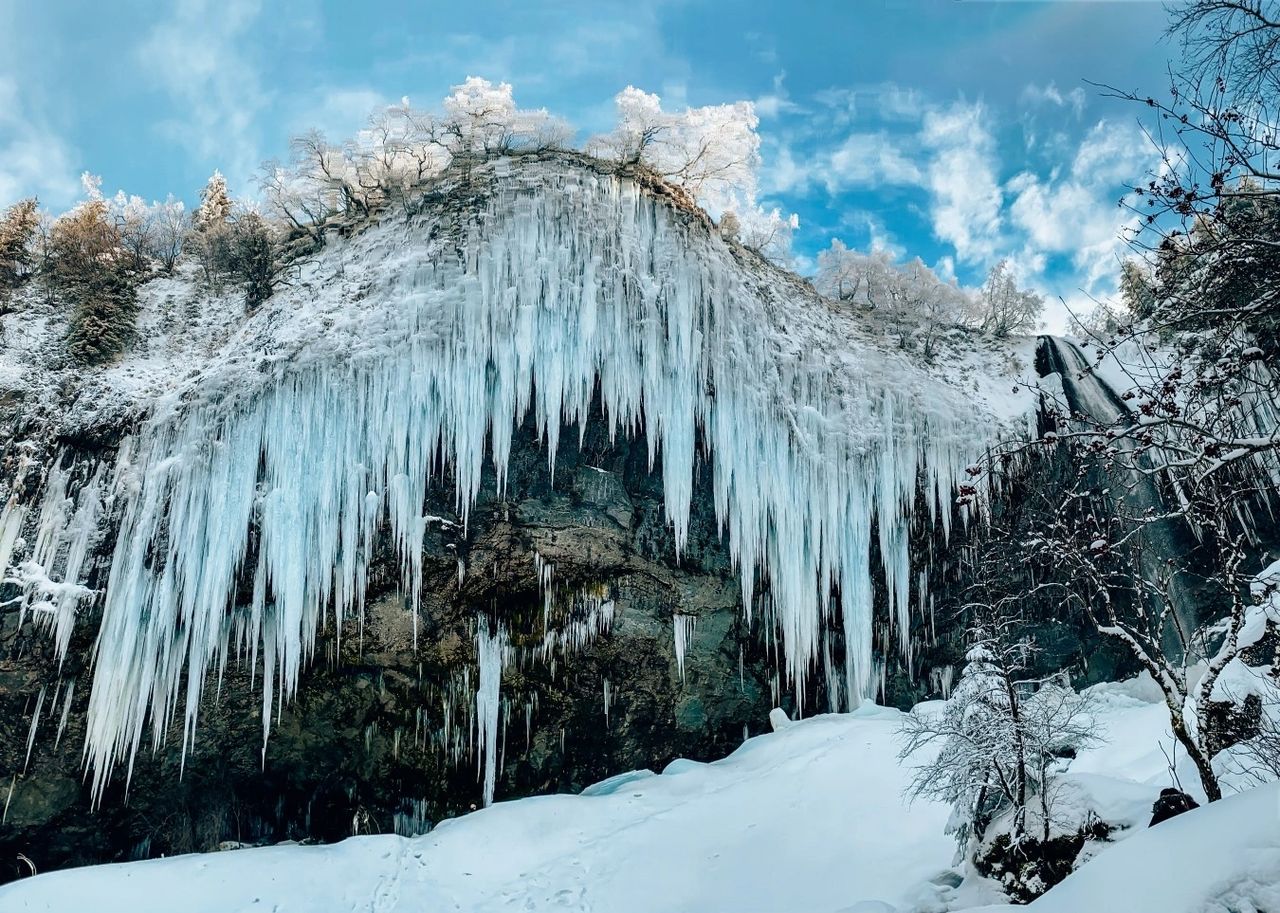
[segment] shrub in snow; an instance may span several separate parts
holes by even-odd
[[[953,808],[948,830],[956,836],[960,855],[972,861],[994,858],[1018,859],[1017,891],[1029,892],[1032,878],[1051,886],[1071,869],[1060,862],[1066,850],[1051,841],[1056,780],[1064,759],[1094,741],[1086,699],[1055,681],[1033,681],[1018,677],[1034,645],[1029,639],[1012,639],[1008,622],[979,629],[956,687],[940,712],[913,712],[904,719],[901,758],[913,757],[931,745],[938,748],[931,760],[915,769],[911,794],[948,802]]]

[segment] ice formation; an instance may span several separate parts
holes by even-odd
[[[112,473],[77,464],[48,471],[35,548],[42,575],[29,588],[31,609],[49,616],[65,650],[78,591],[44,587],[52,568],[67,587],[79,587],[85,533],[109,497],[118,520],[90,691],[86,753],[98,795],[117,762],[131,767],[149,719],[155,745],[180,711],[186,747],[193,737],[207,680],[237,654],[262,671],[264,736],[314,650],[322,618],[331,611],[337,623],[362,612],[368,559],[380,528],[390,531],[416,618],[420,588],[428,488],[451,470],[458,513],[465,524],[480,487],[487,454],[502,492],[515,429],[531,411],[553,470],[562,428],[584,425],[597,396],[613,434],[644,436],[652,466],[660,455],[665,508],[677,551],[685,548],[697,466],[709,469],[717,518],[740,576],[745,611],[762,610],[780,645],[784,674],[799,695],[838,619],[843,633],[835,660],[850,706],[874,686],[870,555],[875,546],[897,632],[906,638],[911,570],[907,534],[918,496],[936,522],[949,530],[953,485],[1000,429],[963,395],[862,332],[858,317],[821,301],[803,284],[723,241],[699,218],[623,179],[557,161],[520,166],[501,160],[473,176],[487,193],[458,195],[332,244],[311,273],[272,299],[198,376],[165,400],[120,448]],[[480,627],[476,727],[483,749],[486,802],[491,799],[503,632]],[[12,550],[25,506],[10,502],[0,520],[0,552]],[[600,603],[592,626],[606,628],[613,606]],[[242,582],[249,604],[233,605]]]
[[[495,789],[498,757],[498,728],[501,703],[501,680],[508,647],[507,635],[501,626],[491,634],[488,619],[483,617],[478,620],[475,646],[479,673],[475,701],[475,721],[479,756],[483,773],[483,798],[485,807],[492,803]]]
[[[686,653],[693,631],[696,626],[696,616],[683,613],[678,613],[673,616],[674,642],[674,650],[679,678],[683,683],[685,676],[685,663]]]

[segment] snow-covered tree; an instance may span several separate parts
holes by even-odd
[[[165,201],[151,204],[152,232],[152,246],[150,252],[166,274],[172,274],[177,262],[183,251],[186,238],[190,229],[190,221],[184,203],[169,195]]]
[[[732,236],[773,260],[787,260],[791,233],[798,225],[798,217],[760,205],[758,184],[759,154],[758,118],[752,102],[744,101],[672,111],[664,110],[659,96],[629,85],[614,97],[618,123],[610,133],[592,138],[586,146],[589,153],[625,166],[642,165],[684,189],[716,219],[732,213]]]
[[[153,211],[141,197],[119,191],[109,202],[109,212],[115,224],[122,245],[132,259],[132,269],[143,270],[152,252],[155,231]]]
[[[454,87],[443,103],[443,123],[446,131],[452,138],[451,146],[454,153],[493,154],[528,148],[547,148],[561,145],[568,139],[569,131],[562,121],[551,116],[545,109],[523,110],[516,107],[511,84],[503,82],[496,84],[479,77],[469,76],[464,82]]]
[[[517,106],[509,83],[494,84],[478,77],[469,77],[444,99],[442,113],[419,111],[410,106],[408,99],[374,113],[366,127],[345,143],[332,143],[316,130],[293,138],[289,163],[270,162],[265,167],[260,185],[271,208],[297,231],[319,239],[324,223],[331,218],[360,219],[394,201],[404,201],[413,188],[439,175],[456,157],[525,152],[563,146],[571,134],[566,125],[543,109],[522,109]]]
[[[38,229],[40,216],[36,199],[32,198],[17,202],[8,208],[0,219],[0,293],[14,288],[30,273],[32,266],[32,247]]]
[[[756,203],[759,154],[758,118],[750,101],[685,109],[681,112],[664,112],[659,96],[628,86],[615,97],[618,122],[613,132],[590,140],[588,152],[626,164],[642,164],[689,191],[706,208],[720,212],[730,208],[742,219],[742,203]]]
[[[1002,259],[990,270],[980,296],[983,328],[998,337],[1031,332],[1037,328],[1044,308],[1043,298],[1032,291],[1019,288],[1008,261]]]
[[[1015,845],[1032,836],[1048,841],[1055,782],[1064,754],[1088,744],[1092,738],[1086,700],[1058,682],[1020,678],[1034,645],[1028,638],[1015,638],[1008,621],[977,629],[958,683],[940,712],[916,711],[904,718],[901,756],[904,760],[936,745],[938,750],[931,760],[915,768],[910,793],[943,801],[953,808],[947,831],[954,834],[962,850],[971,855],[998,820]],[[1038,811],[1038,835],[1029,834],[1029,815]]]
[[[219,171],[215,170],[200,193],[200,201],[192,216],[193,228],[199,232],[207,232],[225,226],[231,217],[233,205],[224,176]]]
[[[918,342],[924,355],[930,357],[934,356],[940,332],[947,327],[968,324],[973,320],[973,300],[971,294],[952,283],[943,281],[918,258],[899,266],[886,250],[874,250],[867,254],[851,250],[836,238],[829,248],[819,254],[815,287],[829,297],[850,302],[872,310],[884,320],[887,330],[897,337],[901,347],[912,347]]]

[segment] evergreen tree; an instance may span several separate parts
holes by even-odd
[[[193,226],[196,231],[204,233],[227,227],[232,215],[233,206],[224,176],[219,171],[215,170],[200,193],[200,202],[192,217]]]
[[[272,294],[275,274],[275,247],[270,229],[264,219],[256,212],[247,212],[239,217],[233,224],[230,237],[228,269],[233,276],[245,282],[246,308],[251,311],[255,309]]]
[[[0,221],[0,294],[10,291],[18,286],[30,273],[32,266],[31,246],[39,223],[39,216],[36,199],[32,198],[20,201],[7,209]]]
[[[132,258],[122,244],[118,230],[111,222],[107,203],[100,196],[92,197],[53,223],[50,241],[49,276],[51,284],[72,302],[72,312],[68,327],[67,346],[73,357],[82,364],[92,365],[106,362],[122,353],[133,339],[137,314],[135,273],[132,267]]]

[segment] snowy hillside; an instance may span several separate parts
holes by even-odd
[[[253,913],[330,913],[438,911],[559,910],[601,913],[874,913],[938,913],[979,908],[997,895],[993,884],[951,868],[955,844],[943,832],[949,809],[937,804],[903,799],[913,761],[897,761],[899,712],[868,706],[850,715],[815,717],[748,741],[727,759],[709,765],[677,760],[658,776],[645,771],[613,777],[576,796],[551,796],[506,802],[442,824],[422,838],[366,837],[322,847],[284,846],[80,869],[44,875],[0,888],[0,908],[7,913],[57,913],[89,906],[102,913]],[[1067,913],[1117,910],[1126,913],[1197,913],[1272,909],[1280,876],[1280,792],[1273,786],[1251,791],[1147,831],[1151,802],[1169,779],[1160,744],[1168,742],[1167,717],[1132,684],[1097,688],[1104,741],[1074,761],[1064,787],[1076,791],[1078,804],[1122,825],[1117,844],[1096,844],[1092,861],[1029,909]],[[1236,906],[1206,904],[1218,895],[1237,898]]]

